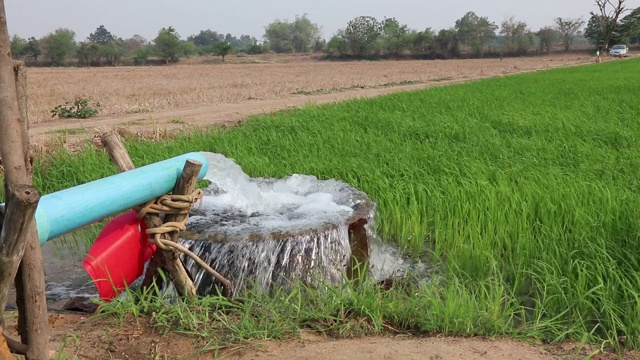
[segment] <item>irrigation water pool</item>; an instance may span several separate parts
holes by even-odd
[[[295,174],[282,179],[250,178],[234,161],[219,154],[202,153],[208,164],[208,171],[204,178],[210,182],[202,202],[194,207],[181,242],[233,283],[233,292],[237,295],[246,289],[256,287],[267,292],[275,285],[283,286],[300,281],[308,286],[321,283],[338,284],[361,262],[368,261],[370,275],[375,281],[400,276],[411,270],[424,273],[427,269],[425,264],[407,259],[395,248],[378,240],[374,231],[375,205],[366,194],[343,182],[331,179],[319,180],[313,176]],[[76,261],[68,261],[80,255],[64,248],[57,251],[45,250],[53,255],[46,257],[48,301],[58,301],[76,296],[95,297],[96,293],[88,277]],[[193,279],[199,294],[203,295],[216,293],[219,285],[211,276],[191,259],[183,256],[185,265]],[[168,285],[165,290],[172,293],[172,286]]]

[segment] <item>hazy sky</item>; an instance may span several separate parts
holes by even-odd
[[[264,26],[278,18],[291,20],[297,15],[307,14],[311,21],[322,26],[323,36],[327,39],[340,28],[344,28],[349,19],[362,15],[369,15],[381,19],[385,17],[396,17],[399,21],[419,30],[429,27],[437,30],[451,26],[468,11],[473,11],[480,16],[488,16],[490,20],[499,24],[506,17],[510,15],[527,22],[533,30],[552,23],[554,17],[583,17],[588,20],[589,12],[595,9],[593,0],[371,0],[226,0],[222,1],[170,0],[5,0],[9,32],[24,37],[34,36],[38,38],[60,27],[68,27],[76,32],[76,40],[82,41],[101,24],[115,35],[126,38],[138,33],[148,39],[153,39],[161,27],[173,26],[183,38],[208,28],[223,33],[230,33],[234,35],[249,34],[261,40],[264,33]],[[640,0],[628,0],[629,8],[640,7]]]

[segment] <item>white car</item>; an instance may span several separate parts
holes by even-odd
[[[610,50],[609,54],[612,56],[617,57],[627,57],[628,55],[628,49],[626,45],[614,45]]]

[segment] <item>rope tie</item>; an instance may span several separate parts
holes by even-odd
[[[191,194],[187,195],[164,195],[154,200],[147,202],[138,212],[137,219],[141,219],[148,214],[161,214],[186,215],[182,221],[165,223],[161,226],[145,230],[146,234],[150,235],[148,241],[154,244],[163,251],[176,250],[181,252],[188,256],[223,284],[230,293],[231,289],[231,282],[225,278],[213,269],[204,261],[194,253],[182,245],[167,239],[163,239],[163,235],[176,231],[182,231],[186,230],[186,224],[190,210],[193,204],[201,200],[203,196],[202,190],[198,189]]]
[[[187,195],[164,195],[148,202],[138,211],[138,219],[142,219],[146,215],[150,213],[155,214],[161,214],[188,215],[192,205],[202,199],[203,195],[202,190],[198,189],[191,194]],[[186,224],[186,219],[184,221]]]

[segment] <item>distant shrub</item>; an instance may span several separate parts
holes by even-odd
[[[52,117],[67,118],[71,118],[84,119],[96,116],[99,112],[100,105],[99,101],[92,105],[88,98],[79,98],[72,102],[65,102],[65,104],[58,105],[51,111]]]

